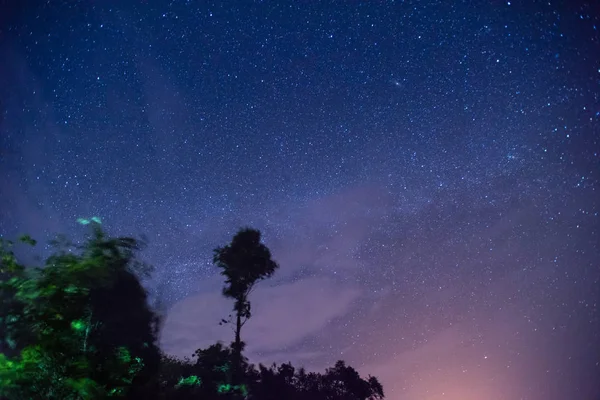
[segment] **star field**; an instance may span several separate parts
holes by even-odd
[[[229,241],[240,225],[259,228],[282,269],[253,293],[253,317],[242,332],[252,362],[286,362],[321,369],[342,358],[365,374],[379,377],[390,400],[527,400],[598,399],[600,395],[599,242],[600,126],[600,14],[593,2],[525,1],[235,2],[149,1],[0,1],[0,231],[9,238],[27,232],[43,242],[60,232],[78,237],[85,232],[74,220],[99,215],[109,233],[148,236],[144,258],[157,268],[147,286],[155,306],[167,317],[160,341],[165,352],[188,357],[198,348],[232,336],[217,323],[232,307],[220,294],[221,281],[211,263],[212,249]]]

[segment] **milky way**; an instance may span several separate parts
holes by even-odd
[[[226,243],[241,225],[259,228],[282,269],[253,293],[253,317],[242,332],[253,362],[291,362],[319,370],[342,358],[362,372],[379,376],[390,400],[597,400],[600,396],[599,246],[600,122],[600,15],[591,3],[548,1],[251,2],[147,1],[0,2],[0,231],[9,238],[26,231],[44,242],[58,232],[81,238],[85,231],[75,219],[99,215],[111,234],[146,234],[150,243],[143,256],[157,268],[147,285],[155,305],[167,319],[160,339],[164,351],[188,357],[198,348],[233,336],[217,322],[230,312],[231,304],[220,296],[221,282],[211,262],[211,249]]]

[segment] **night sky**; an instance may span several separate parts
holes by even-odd
[[[597,400],[600,395],[600,237],[600,8],[597,2],[515,0],[334,2],[90,0],[37,2],[0,0],[0,231],[10,238],[27,232],[44,243],[57,232],[80,238],[86,231],[75,219],[99,215],[110,234],[146,235],[150,244],[142,256],[157,267],[153,278],[146,283],[155,305],[167,316],[161,339],[163,350],[183,357],[220,339],[230,342],[233,332],[217,325],[233,305],[219,294],[223,282],[212,263],[212,248],[226,244],[241,225],[259,228],[281,267],[273,278],[260,284],[252,297],[254,315],[242,332],[251,362],[292,362],[318,371],[342,358],[363,373],[379,376],[390,400]]]

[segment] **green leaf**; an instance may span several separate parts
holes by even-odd
[[[183,386],[200,386],[202,382],[200,378],[196,375],[192,375],[185,378],[181,377],[179,381],[175,386],[177,388]]]
[[[229,384],[220,384],[217,389],[218,393],[227,393],[231,391],[232,391],[232,386]]]
[[[33,239],[30,235],[24,234],[26,235],[22,235],[19,239],[22,243],[28,244],[32,246],[35,246],[37,242],[37,241]]]
[[[129,351],[124,347],[119,347],[117,351],[117,356],[121,362],[127,363],[131,362],[131,356]]]
[[[80,320],[75,320],[71,322],[71,328],[75,330],[76,331],[81,331],[85,329],[86,328],[86,324],[84,321]]]
[[[67,293],[76,293],[80,290],[79,289],[77,286],[73,285],[69,285],[64,291]]]

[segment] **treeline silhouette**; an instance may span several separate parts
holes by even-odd
[[[0,240],[0,399],[21,400],[153,399],[256,400],[371,400],[384,398],[383,388],[375,377],[362,378],[355,369],[340,361],[323,373],[309,372],[288,363],[269,366],[250,364],[244,353],[245,344],[242,339],[242,328],[252,315],[249,296],[257,283],[273,275],[279,267],[266,246],[261,243],[261,235],[258,230],[245,228],[238,231],[228,245],[214,249],[213,262],[224,278],[223,296],[233,300],[232,314],[221,324],[231,324],[235,333],[230,347],[219,342],[205,349],[199,349],[189,358],[179,359],[161,352],[157,340],[162,322],[148,304],[147,293],[140,282],[141,278],[150,276],[153,268],[139,260],[138,255],[146,243],[129,237],[108,237],[102,229],[98,219],[78,221],[91,227],[91,233],[83,245],[76,245],[61,237],[53,242],[55,251],[42,268],[27,268],[18,261],[14,253],[12,241]],[[33,246],[37,243],[28,235],[19,240]]]

